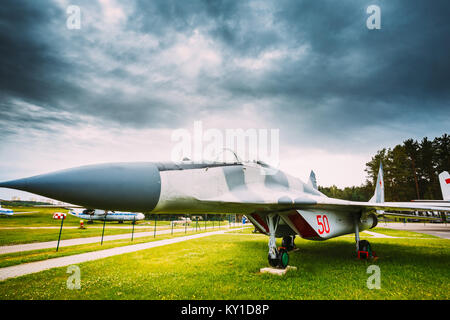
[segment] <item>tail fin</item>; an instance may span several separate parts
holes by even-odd
[[[315,171],[311,170],[310,176],[307,184],[311,187],[316,190],[318,190],[317,185],[316,177],[314,172]]]
[[[439,174],[439,179],[442,193],[443,199],[443,200],[447,200],[450,201],[450,175],[447,171],[443,171],[443,172]]]
[[[373,196],[369,201],[370,202],[381,203],[385,201],[384,196],[384,189],[383,172],[382,163],[380,163],[380,164],[377,181],[374,195]]]

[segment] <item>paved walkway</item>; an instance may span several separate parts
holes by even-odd
[[[167,245],[184,241],[200,238],[218,234],[222,234],[230,230],[228,229],[223,229],[223,230],[198,234],[187,236],[156,241],[132,245],[119,247],[69,256],[28,263],[15,266],[6,267],[0,269],[0,281],[46,270],[54,268],[68,266],[94,260],[101,259],[117,255],[134,252],[142,250]]]
[[[390,236],[378,233],[371,231],[366,230],[362,232],[369,234],[374,238],[398,238],[396,237]]]
[[[382,223],[382,222],[378,224],[378,227],[394,229],[399,230],[403,230],[416,232],[435,236],[446,239],[450,239],[450,225],[448,224],[426,223],[427,224],[421,223]]]
[[[57,241],[49,241],[47,242],[41,242],[24,244],[3,246],[0,247],[0,254],[6,254],[10,253],[44,249],[54,248],[56,249],[57,245]],[[79,238],[73,239],[61,240],[59,247],[63,247],[86,244],[101,242],[101,236],[97,236],[95,237]],[[103,241],[107,241],[127,239],[131,239],[131,233],[125,233],[127,234],[109,235],[104,237]],[[153,230],[148,232],[142,232],[134,233],[134,238],[153,236],[155,234]],[[171,229],[156,231],[156,235],[171,234]],[[181,229],[174,229],[173,233],[185,232],[185,228]],[[221,227],[221,229],[226,231],[230,230],[228,226],[226,227]],[[186,229],[189,232],[196,230],[191,227]],[[198,228],[199,231],[203,231],[205,228]],[[207,227],[206,229],[213,229],[212,227]],[[214,229],[218,229],[216,225]],[[237,227],[241,225],[236,224]]]

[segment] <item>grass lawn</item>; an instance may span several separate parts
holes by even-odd
[[[230,234],[217,235],[183,242],[80,264],[81,274],[81,290],[67,290],[66,283],[69,276],[66,272],[67,268],[58,268],[0,282],[0,299],[449,299],[450,253],[449,240],[431,237],[418,239],[409,239],[415,233],[403,231],[408,239],[373,238],[362,234],[362,238],[369,238],[380,259],[368,262],[355,259],[353,236],[346,236],[320,242],[297,239],[296,244],[301,249],[290,254],[290,265],[298,267],[296,271],[290,271],[283,277],[259,273],[259,268],[267,266],[267,237],[251,233],[251,229],[240,234],[234,231]],[[372,264],[379,266],[381,273],[381,289],[368,290],[366,283],[369,276],[366,269]],[[382,231],[388,234],[391,230]]]
[[[0,268],[26,263],[60,257],[88,252],[108,249],[110,248],[136,244],[161,240],[167,239],[214,231],[219,231],[219,228],[203,230],[192,231],[188,230],[185,232],[178,232],[173,234],[151,236],[135,238],[131,242],[131,237],[128,239],[104,241],[102,246],[99,242],[96,243],[70,246],[58,248],[60,249],[56,253],[56,248],[35,250],[5,254],[0,254]]]

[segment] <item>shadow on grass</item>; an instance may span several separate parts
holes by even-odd
[[[373,249],[378,257],[378,260],[359,261],[356,256],[356,247],[353,241],[333,239],[326,241],[296,241],[297,251],[290,251],[290,257],[291,265],[310,263],[336,264],[354,262],[364,262],[371,263],[375,261],[378,264],[397,264],[423,266],[429,267],[432,265],[450,265],[450,259],[449,250],[445,248],[445,245],[437,243],[411,240],[382,240],[370,241]],[[262,240],[258,241],[251,241],[241,240],[240,244],[248,250],[262,256],[266,261],[268,249],[267,242]]]

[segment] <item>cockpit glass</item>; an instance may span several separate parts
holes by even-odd
[[[242,163],[242,160],[238,157],[236,153],[230,149],[226,148],[224,148],[218,152],[215,157],[214,162],[225,163]]]

